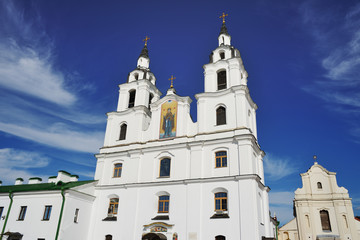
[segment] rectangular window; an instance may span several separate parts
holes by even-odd
[[[0,207],[0,217],[1,219],[2,215],[4,207]]]
[[[169,211],[169,196],[159,196],[159,200],[158,211],[160,213],[168,213]]]
[[[219,193],[215,193],[215,211],[227,211],[227,193],[223,192]]]
[[[78,222],[79,210],[80,209],[76,209],[75,212],[74,219],[74,223],[77,223]]]
[[[49,220],[50,218],[52,207],[53,206],[48,205],[50,206],[45,206],[44,214],[43,216],[43,220]]]
[[[118,210],[118,206],[119,200],[118,198],[111,198],[110,201],[109,205],[108,214],[112,214],[116,215]]]
[[[225,151],[218,151],[220,152],[216,152],[216,168],[225,167],[227,167],[227,152]]]
[[[26,214],[27,206],[21,206],[20,214],[19,215],[18,220],[23,221],[25,217]]]
[[[114,165],[114,171],[113,176],[114,178],[118,178],[121,177],[122,169],[122,163],[118,163]]]

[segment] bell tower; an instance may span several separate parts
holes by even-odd
[[[150,60],[147,46],[147,42],[150,38],[146,37],[144,46],[137,61],[137,67],[128,74],[127,82],[119,85],[119,95],[117,111],[108,113],[108,119],[104,144],[105,147],[134,142],[141,141],[142,137],[142,132],[148,128],[151,118],[150,104],[160,99],[161,93],[155,85],[156,79],[154,75],[150,70],[149,66]],[[126,134],[127,132],[136,133],[138,134]]]
[[[204,132],[242,128],[247,129],[257,138],[256,121],[255,113],[257,106],[251,99],[247,85],[247,81],[248,75],[246,71],[238,49],[231,45],[231,37],[227,29],[224,18],[228,15],[223,13],[220,17],[222,19],[222,24],[218,38],[218,47],[210,53],[210,62],[204,65],[204,93],[196,95],[199,103],[198,107],[199,132]],[[212,116],[208,115],[212,112]]]

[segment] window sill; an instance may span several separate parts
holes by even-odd
[[[160,215],[156,216],[150,220],[169,220],[169,215]]]
[[[24,221],[24,219],[18,219],[15,221]]]
[[[40,221],[49,221],[49,219],[43,219]]]
[[[158,179],[169,178],[171,177],[169,176],[159,176]]]
[[[107,217],[101,220],[104,221],[117,221],[117,217],[115,216],[111,216],[113,217]]]
[[[217,214],[215,213],[214,215],[209,218],[211,219],[226,218],[230,218],[228,214],[227,213]]]

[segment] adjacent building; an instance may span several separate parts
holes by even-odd
[[[303,187],[296,190],[294,201],[294,212],[295,218],[279,229],[279,240],[356,240],[360,239],[360,226],[359,221],[355,219],[353,211],[352,202],[347,190],[343,187],[338,187],[336,179],[336,173],[328,171],[316,162],[306,173],[301,174]]]

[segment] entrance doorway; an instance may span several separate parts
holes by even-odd
[[[142,238],[142,240],[167,240],[166,236],[164,234],[160,233],[147,233],[149,234],[145,234]]]

